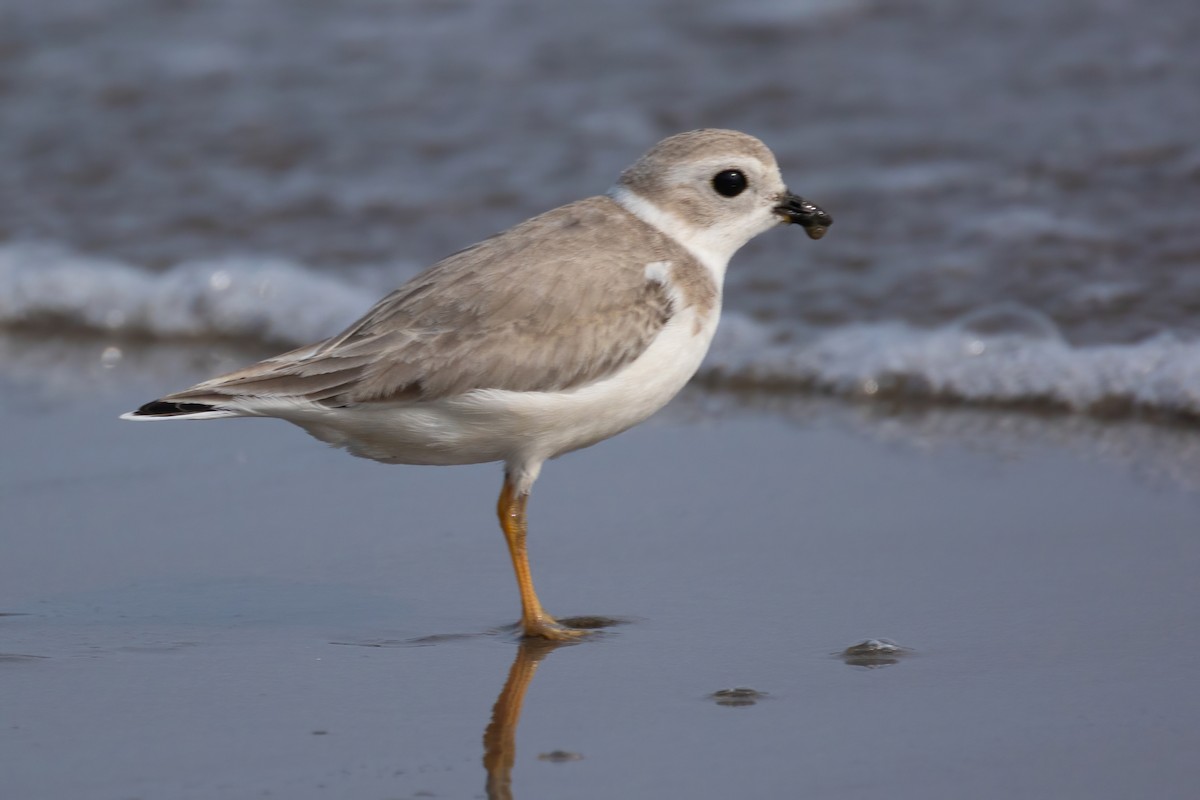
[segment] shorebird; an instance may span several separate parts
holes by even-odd
[[[136,420],[205,420],[232,417],[275,417],[294,423],[318,439],[362,457],[388,463],[443,465],[504,462],[504,478],[497,509],[520,591],[524,636],[567,641],[584,633],[560,623],[543,609],[533,585],[526,549],[527,502],[544,461],[599,442],[636,425],[666,404],[697,371],[718,325],[725,269],[732,255],[753,237],[781,224],[799,223],[813,240],[823,236],[832,220],[821,208],[787,190],[772,152],[760,140],[738,131],[707,129],[676,134],[658,143],[621,174],[609,192],[551,210],[440,261],[385,297],[342,333],[149,402],[122,418]]]

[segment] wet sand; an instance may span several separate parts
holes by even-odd
[[[1199,778],[1200,708],[1193,679],[1200,646],[1197,617],[1200,497],[1194,489],[1063,445],[1050,435],[983,449],[967,438],[888,435],[895,419],[847,427],[829,412],[798,416],[734,408],[695,391],[650,424],[549,465],[532,501],[531,553],[542,599],[560,616],[595,614],[625,621],[576,646],[521,649],[505,626],[517,617],[516,591],[492,512],[500,469],[387,467],[352,459],[277,421],[129,425],[115,415],[156,392],[160,380],[134,376],[130,385],[72,398],[51,387],[4,386],[0,475],[0,681],[3,796],[31,800],[55,798],[762,797],[1184,797]],[[888,666],[843,661],[838,652],[873,636],[894,640],[911,651]],[[761,693],[741,703],[713,693],[737,687]]]

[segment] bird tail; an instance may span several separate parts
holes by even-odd
[[[121,419],[140,421],[147,420],[187,419],[192,420],[225,418],[241,415],[236,411],[205,403],[175,401],[159,399],[145,404],[134,411],[121,415]]]

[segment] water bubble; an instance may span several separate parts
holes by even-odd
[[[229,289],[232,283],[232,277],[228,271],[224,270],[218,270],[213,272],[209,279],[210,288],[215,291],[220,292]]]
[[[987,337],[1013,336],[1032,339],[1061,340],[1062,336],[1052,319],[1040,311],[1015,303],[1001,303],[981,308],[965,314],[954,323],[961,331]]]

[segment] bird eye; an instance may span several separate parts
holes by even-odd
[[[742,193],[746,188],[748,183],[744,173],[739,170],[730,169],[718,173],[712,180],[713,189],[722,196],[732,198]]]

